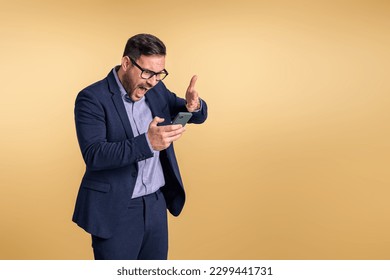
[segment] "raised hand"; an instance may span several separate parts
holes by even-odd
[[[186,96],[185,96],[187,104],[186,102],[186,105],[187,109],[189,112],[193,112],[196,110],[200,109],[200,104],[199,97],[198,93],[195,88],[195,84],[197,80],[197,76],[195,75],[194,75],[191,80],[186,92]]]

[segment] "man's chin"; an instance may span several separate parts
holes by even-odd
[[[146,94],[147,90],[143,90],[142,92],[138,91],[134,92],[130,97],[132,100],[133,101],[135,102],[141,100],[144,96]]]
[[[132,96],[131,99],[133,102],[136,102],[142,99],[143,95],[142,97],[136,96]]]

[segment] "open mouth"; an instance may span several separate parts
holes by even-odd
[[[148,89],[149,91],[149,88],[141,86],[140,88],[139,86],[140,89],[145,91],[145,93]]]

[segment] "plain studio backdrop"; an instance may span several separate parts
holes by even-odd
[[[267,1],[263,0],[221,1],[116,1],[53,1],[1,0],[0,15],[1,135],[0,190],[0,259],[92,259],[90,236],[70,221],[84,166],[76,138],[73,113],[75,97],[82,88],[105,77],[120,60],[127,38],[138,33],[151,33],[164,40],[168,49],[166,67],[170,74],[164,81],[172,91],[183,97],[193,73],[199,76],[196,87],[209,106],[209,119],[201,126],[189,125],[185,134],[175,146],[187,194],[186,206],[179,218],[170,217],[170,259],[390,259],[390,253],[390,105],[390,5],[388,1]]]

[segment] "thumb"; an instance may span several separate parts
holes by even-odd
[[[155,118],[154,116],[154,118],[150,124],[150,126],[157,126],[158,123],[162,123],[164,120],[164,118],[161,118],[156,116]]]
[[[191,78],[190,83],[187,90],[190,91],[194,89],[195,87],[196,82],[198,78],[197,75],[195,75]]]

